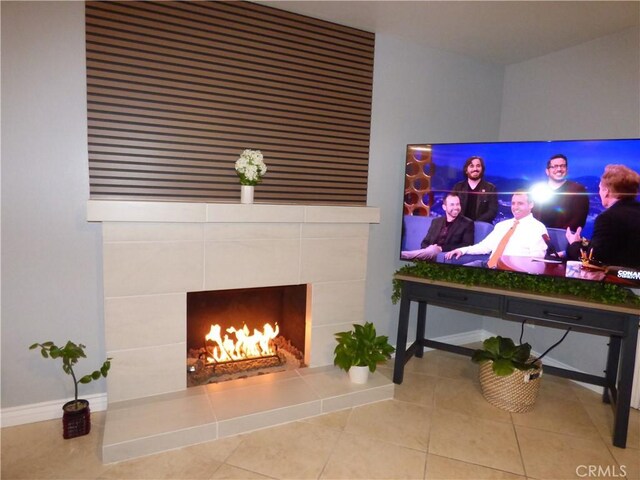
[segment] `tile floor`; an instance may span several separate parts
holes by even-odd
[[[477,380],[477,367],[466,358],[445,352],[431,351],[422,359],[413,358],[407,365],[404,384],[396,386],[394,399],[371,404],[249,433],[119,463],[101,464],[100,455],[105,412],[93,413],[93,428],[90,435],[70,440],[62,440],[60,420],[3,428],[1,449],[2,479],[379,479],[526,479],[623,478],[640,480],[640,412],[632,409],[627,449],[619,449],[611,445],[612,412],[610,406],[602,404],[597,394],[566,380],[546,375],[543,379],[540,395],[533,413],[511,414],[491,406],[482,398]],[[380,370],[391,377],[391,365]]]

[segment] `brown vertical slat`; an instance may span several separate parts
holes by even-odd
[[[240,193],[233,164],[244,148],[262,149],[269,171],[256,191],[257,202],[364,205],[366,201],[374,43],[374,34],[248,2],[199,1],[195,2],[86,2],[86,32],[90,183],[92,198],[212,201],[237,201]]]

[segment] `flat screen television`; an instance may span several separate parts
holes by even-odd
[[[636,173],[640,173],[640,139],[609,139],[605,140],[581,140],[479,143],[411,144],[407,146],[400,258],[404,260],[433,261],[464,267],[495,268],[536,275],[563,276],[577,280],[611,282],[637,288],[640,284],[640,267],[637,253],[611,264],[592,257],[593,251],[586,242],[576,258],[575,248],[568,247],[566,236],[566,226],[574,233],[579,223],[583,239],[591,239],[596,218],[606,210],[599,192],[600,179],[608,164],[624,165]],[[456,189],[463,216],[466,212],[473,222],[474,245],[496,230],[499,223],[514,218],[511,205],[515,192],[533,203],[532,216],[543,223],[548,231],[542,237],[547,250],[530,254],[502,255],[498,265],[487,266],[491,253],[446,256],[444,252],[431,257],[410,256],[428,245],[423,243],[430,226],[439,217],[446,217],[443,205],[446,195]],[[640,216],[633,214],[622,218],[629,236],[625,241],[635,245],[635,251],[640,253]],[[466,173],[474,177],[474,166],[479,164],[483,171],[481,179],[485,181],[470,192]],[[627,194],[626,198],[632,197],[637,201],[640,196]],[[476,156],[482,160],[469,160]]]

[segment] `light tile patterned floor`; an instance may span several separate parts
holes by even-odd
[[[608,478],[640,480],[640,412],[632,409],[627,449],[619,449],[611,445],[612,412],[610,406],[602,404],[598,395],[566,380],[545,375],[535,411],[524,414],[510,414],[489,405],[482,397],[477,380],[477,368],[467,358],[444,352],[428,352],[423,359],[414,358],[407,365],[404,383],[397,387],[394,399],[237,436],[120,463],[103,465],[99,460],[104,418],[104,412],[92,414],[93,428],[89,436],[63,441],[60,420],[2,428],[2,479],[288,479],[537,479]],[[380,368],[387,376],[391,377],[391,366]]]

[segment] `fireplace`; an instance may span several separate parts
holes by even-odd
[[[299,368],[305,365],[305,340],[307,304],[307,285],[282,286],[194,292],[187,292],[187,386],[191,387],[262,374]]]
[[[345,373],[332,366],[335,334],[365,320],[365,286],[369,224],[379,222],[379,209],[368,207],[215,204],[168,202],[88,201],[88,220],[103,222],[104,318],[107,355],[114,358],[107,382],[109,402],[104,429],[102,452],[104,462],[112,462],[232,435],[393,397],[393,383],[377,371],[367,386],[352,386]],[[194,293],[239,289],[270,288],[280,285],[306,287],[304,334],[304,368],[187,388],[185,361],[187,346],[187,295]]]

